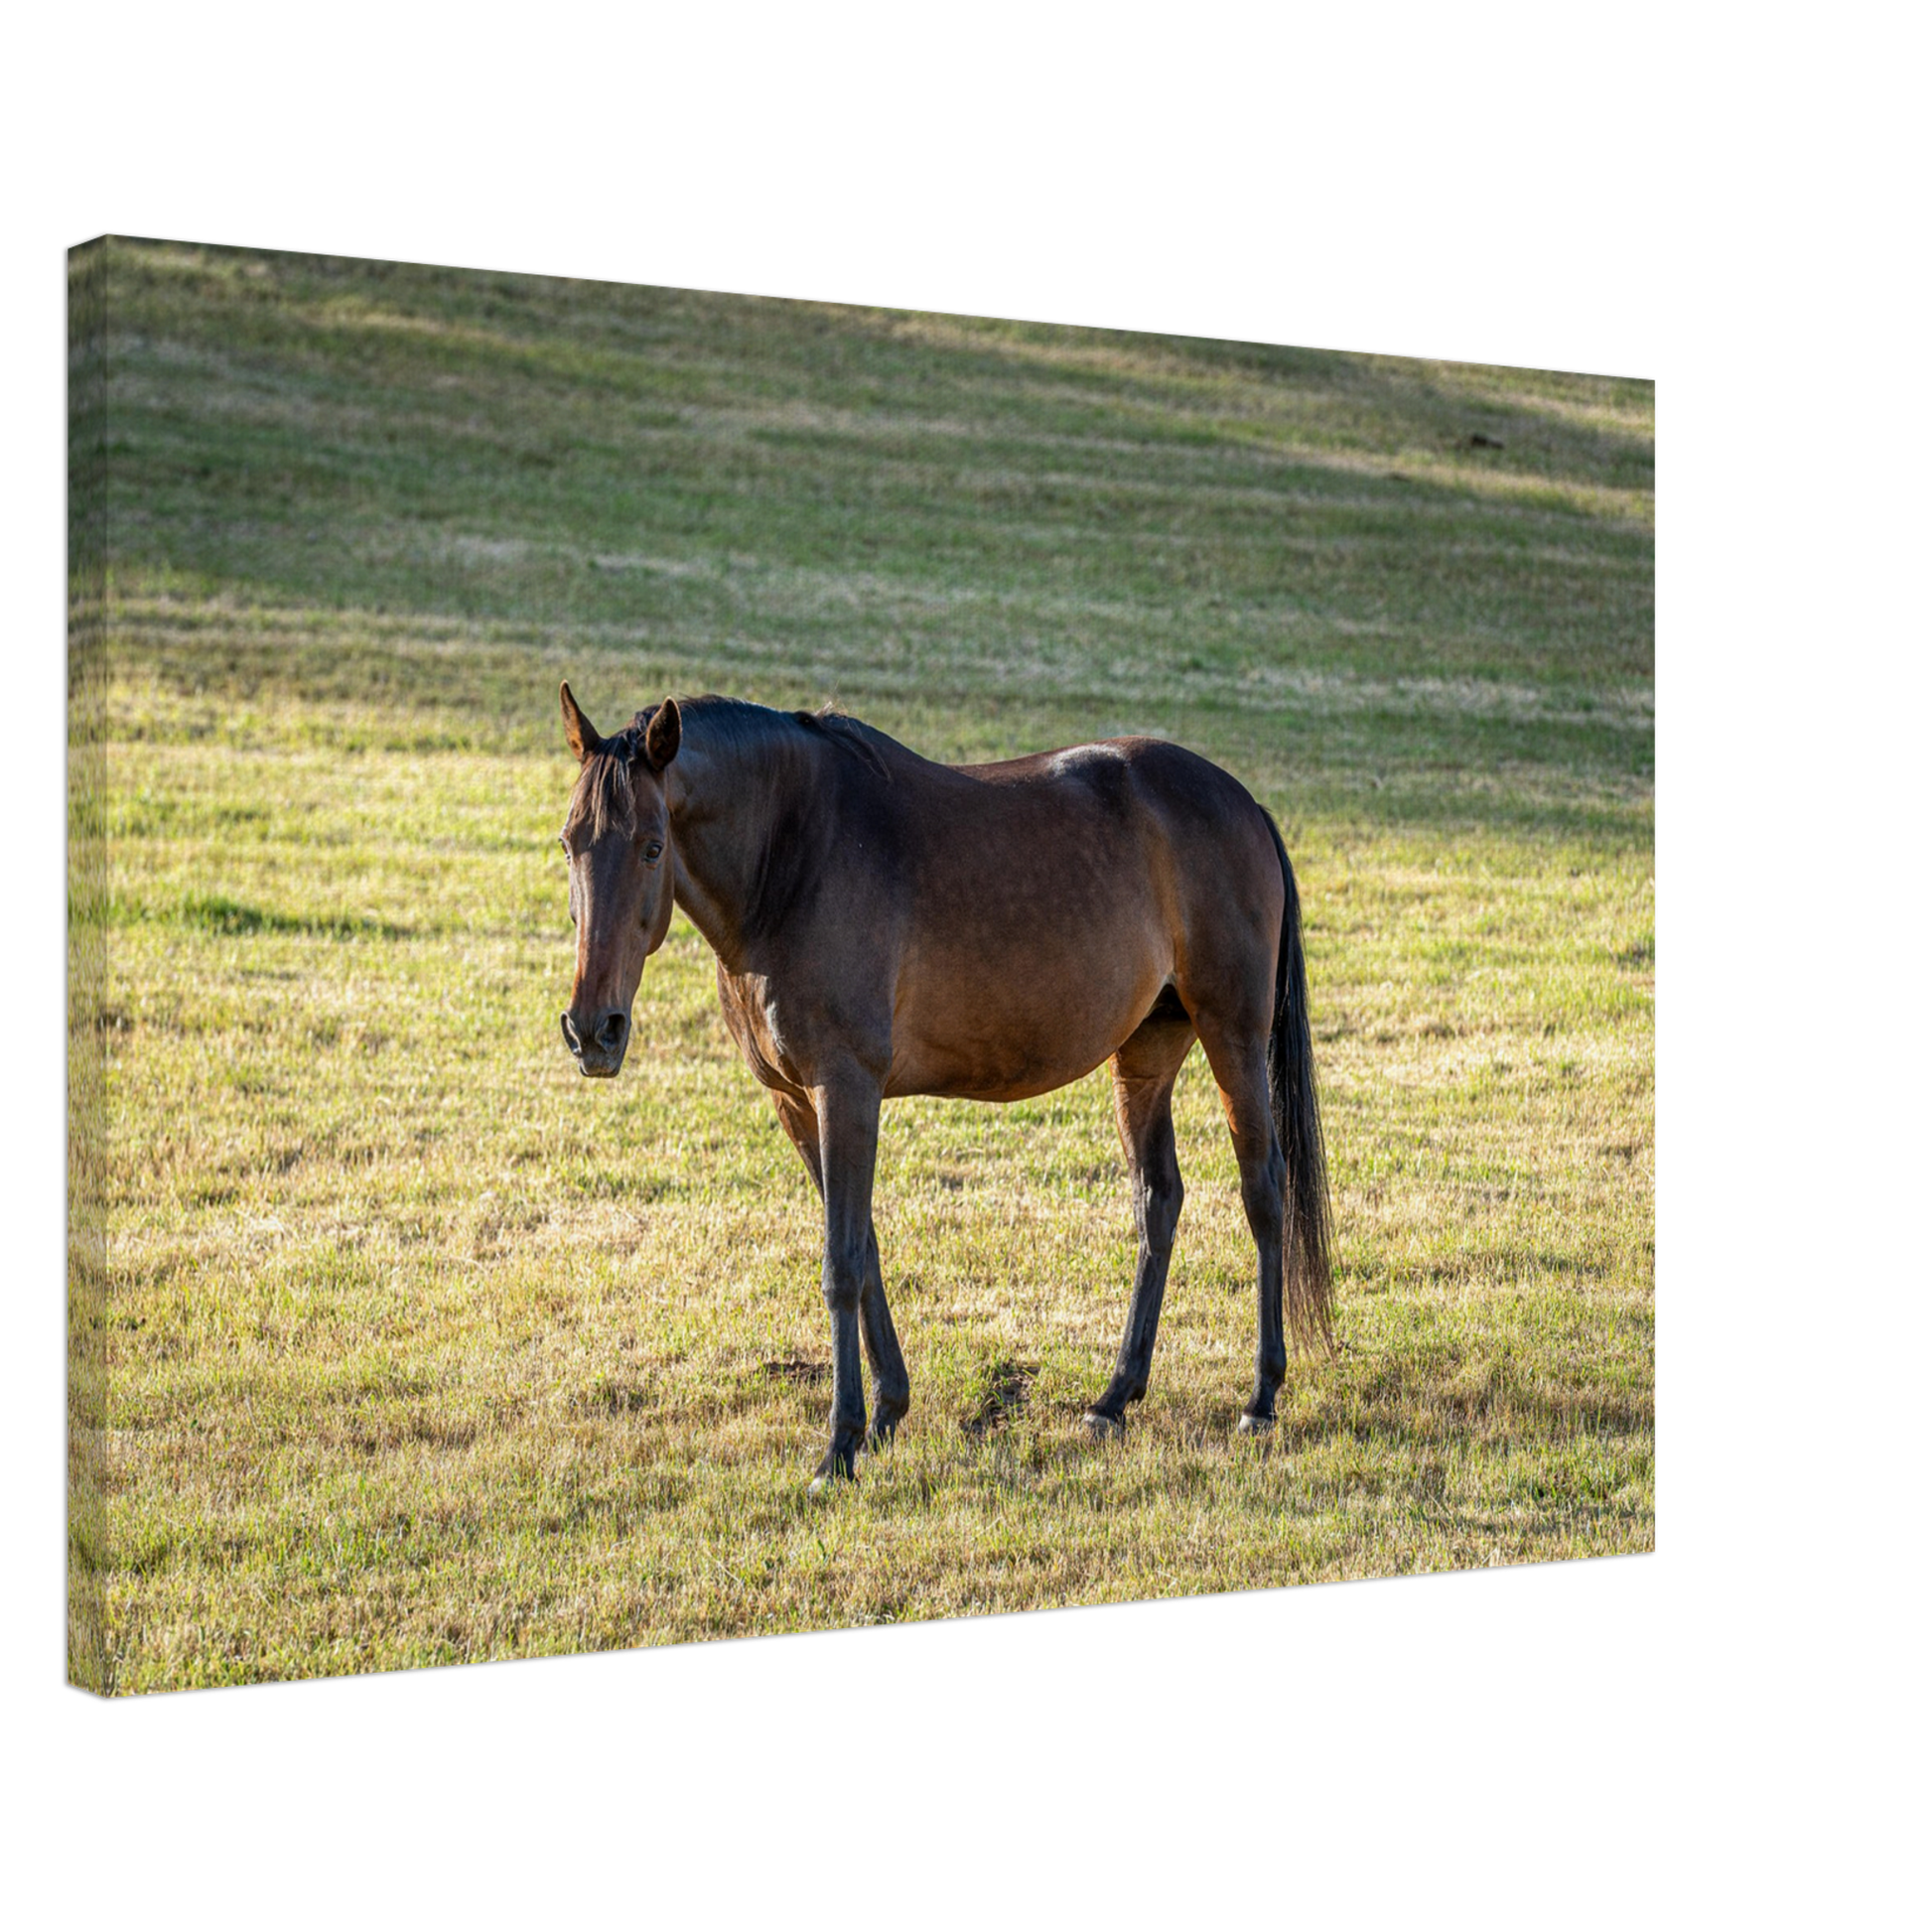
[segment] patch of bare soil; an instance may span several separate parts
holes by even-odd
[[[765,1377],[801,1387],[817,1386],[829,1382],[832,1377],[832,1368],[829,1362],[807,1360],[799,1358],[787,1358],[767,1361],[760,1366]]]
[[[969,1436],[982,1437],[1001,1427],[1027,1408],[1031,1398],[1032,1386],[1038,1373],[1037,1366],[1004,1361],[995,1365],[987,1391],[973,1414],[962,1421],[961,1428]]]

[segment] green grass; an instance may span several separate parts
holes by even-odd
[[[102,318],[77,380],[77,579],[72,832],[74,1670],[98,1688],[136,1691],[1639,1550],[1652,1545],[1652,395],[1646,383],[147,244],[110,243],[82,258],[81,314]],[[572,962],[556,831],[571,778],[553,695],[564,673],[602,724],[667,692],[715,689],[788,706],[834,699],[936,758],[995,757],[1123,730],[1163,731],[1229,764],[1282,816],[1303,887],[1339,1244],[1338,1360],[1292,1366],[1277,1437],[1259,1449],[1232,1436],[1253,1350],[1252,1258],[1224,1129],[1197,1053],[1176,1091],[1186,1204],[1150,1394],[1122,1448],[1092,1446],[1075,1425],[1112,1366],[1133,1263],[1132,1225],[1104,1076],[1007,1110],[920,1100],[888,1109],[877,1218],[915,1404],[897,1446],[833,1498],[805,1496],[830,1391],[810,1187],[717,1017],[709,954],[681,918],[646,975],[624,1076],[585,1083],[556,1039]]]

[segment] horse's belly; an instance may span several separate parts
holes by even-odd
[[[991,972],[962,976],[945,985],[903,989],[895,1014],[893,1059],[886,1092],[896,1095],[925,1094],[999,1101],[1023,1099],[1068,1085],[1106,1060],[1143,1020],[1167,982],[1170,966],[1151,955],[1140,959],[1084,960],[1062,973],[1039,967],[1025,975]]]

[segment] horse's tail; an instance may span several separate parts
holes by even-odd
[[[1277,967],[1274,1014],[1268,1047],[1268,1074],[1274,1122],[1287,1164],[1284,1242],[1285,1311],[1290,1332],[1300,1347],[1332,1351],[1330,1235],[1325,1154],[1316,1093],[1299,896],[1294,871],[1274,817],[1264,811],[1280,859],[1285,895]]]

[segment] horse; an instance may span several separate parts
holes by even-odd
[[[723,1018],[823,1200],[822,1288],[833,1339],[830,1441],[811,1487],[854,1476],[860,1450],[883,1449],[909,1407],[909,1380],[885,1291],[872,1202],[882,1101],[918,1094],[1010,1103],[1065,1086],[1109,1060],[1139,1238],[1129,1311],[1112,1378],[1083,1418],[1096,1437],[1123,1435],[1127,1408],[1145,1395],[1182,1196],[1170,1100],[1182,1060],[1198,1038],[1220,1095],[1258,1257],[1256,1377],[1237,1432],[1270,1430],[1288,1361],[1283,1318],[1299,1348],[1332,1349],[1329,1212],[1297,881],[1276,821],[1229,772],[1173,742],[1129,736],[980,765],[940,765],[841,711],[784,712],[714,695],[663,701],[605,739],[563,683],[564,734],[580,767],[562,832],[577,952],[562,1037],[584,1076],[611,1079],[623,1065],[640,975],[679,906],[715,953]],[[874,1386],[869,1426],[860,1369],[862,1342]]]

